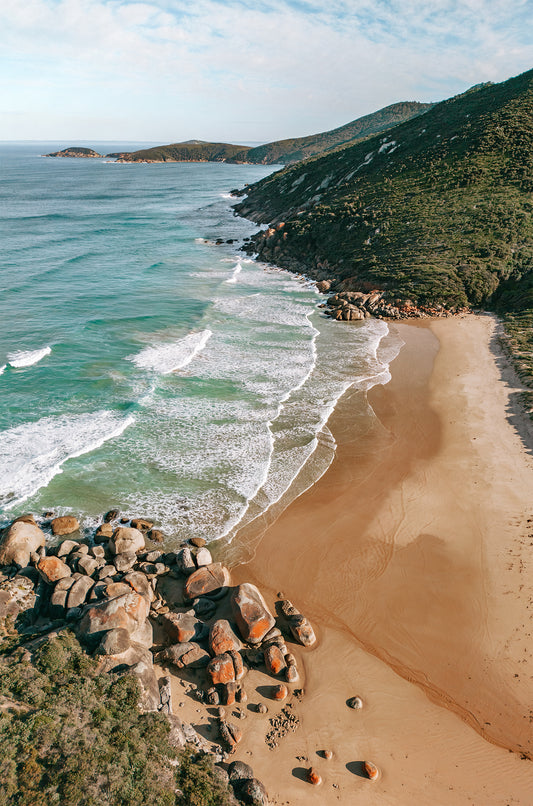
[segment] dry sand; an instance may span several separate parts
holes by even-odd
[[[391,383],[370,391],[369,400],[377,416],[366,436],[354,438],[353,419],[361,404],[360,395],[346,394],[329,422],[339,447],[333,464],[316,485],[293,502],[266,532],[251,561],[233,570],[237,581],[256,581],[272,606],[280,589],[313,620],[319,639],[316,648],[296,651],[304,678],[305,698],[294,706],[301,724],[270,751],[263,740],[268,726],[248,710],[244,739],[235,756],[249,762],[277,804],[351,804],[409,806],[533,805],[533,761],[533,732],[533,467],[525,419],[515,407],[516,385],[496,347],[495,320],[488,316],[434,320],[427,326],[397,325],[406,345],[393,363]],[[376,783],[361,776],[361,761],[373,760],[383,773]],[[305,769],[312,764],[322,774],[323,784],[314,788],[303,780]],[[360,694],[366,706],[359,712],[347,708],[346,699]],[[259,700],[254,676],[246,684],[252,702]],[[319,755],[325,748],[334,751],[330,762]]]

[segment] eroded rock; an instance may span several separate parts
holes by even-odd
[[[210,654],[198,644],[191,642],[186,643],[179,643],[169,647],[158,654],[158,659],[172,663],[179,669],[186,668],[197,669],[205,667],[210,659]]]
[[[144,597],[131,590],[130,592],[109,600],[97,603],[90,607],[84,615],[80,624],[80,633],[82,637],[96,636],[111,629],[124,629],[131,635],[147,618],[149,607]]]
[[[67,599],[67,606],[69,609],[78,607],[85,602],[87,596],[93,585],[93,581],[90,577],[82,576],[76,580],[70,589]]]
[[[212,556],[209,550],[205,547],[200,547],[197,552],[194,559],[197,567],[201,567],[211,565],[213,562]]]
[[[266,667],[268,672],[273,675],[277,675],[287,666],[283,655],[279,647],[275,644],[272,644],[264,648],[264,658]]]
[[[229,653],[225,653],[221,655],[218,655],[211,659],[207,665],[206,671],[213,685],[224,684],[235,680],[235,670],[233,660]]]
[[[316,769],[311,766],[307,771],[306,776],[306,780],[311,784],[315,786],[322,784],[322,779],[320,775]]]
[[[378,767],[373,763],[369,761],[364,761],[364,769],[366,774],[370,780],[378,780],[380,773]]]
[[[185,547],[176,554],[176,564],[178,568],[184,575],[188,576],[196,571],[196,567],[191,550],[187,547]]]
[[[72,516],[61,516],[53,519],[51,522],[52,533],[57,536],[69,534],[79,530],[80,526],[78,519]]]
[[[145,548],[145,539],[143,533],[136,528],[120,526],[115,529],[112,537],[109,541],[109,549],[116,555],[128,552],[133,553],[141,551]]]
[[[235,788],[235,792],[241,802],[250,806],[268,806],[268,797],[266,789],[262,782],[253,777],[244,780],[238,783]]]
[[[186,597],[190,600],[209,594],[223,593],[230,582],[230,575],[228,569],[220,563],[216,563],[200,568],[192,573],[188,578],[186,582],[184,592]]]
[[[11,564],[15,564],[21,567],[25,567],[29,565],[30,561],[30,555],[41,547],[45,545],[45,535],[39,527],[34,523],[18,520],[5,530],[0,547],[0,565],[6,566]]]
[[[108,655],[117,655],[122,653],[129,649],[131,643],[130,639],[130,635],[128,631],[122,628],[115,628],[105,632],[96,651],[97,654]]]
[[[192,613],[174,613],[170,612],[159,616],[159,622],[163,629],[168,640],[174,643],[184,643],[200,637],[203,630],[203,625]]]
[[[78,550],[80,545],[79,542],[67,539],[58,546],[56,550],[56,557],[62,558],[68,555],[73,552]]]
[[[209,648],[213,655],[219,655],[232,650],[239,651],[242,647],[242,643],[236,635],[227,619],[218,619],[211,625],[209,636]]]
[[[275,625],[275,621],[257,587],[248,582],[238,586],[232,593],[231,602],[232,611],[239,630],[244,640],[253,644],[260,643],[264,637]]]
[[[308,647],[313,646],[317,640],[311,624],[308,619],[299,612],[289,600],[285,599],[280,602],[280,607],[283,614],[286,618],[293,637],[301,644]]]
[[[38,561],[37,568],[43,580],[49,584],[54,583],[65,577],[70,577],[72,573],[68,565],[59,558],[54,556],[45,556]]]

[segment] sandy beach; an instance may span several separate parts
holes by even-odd
[[[533,803],[533,502],[533,464],[528,421],[516,406],[518,385],[497,344],[497,321],[490,316],[469,316],[415,325],[394,325],[406,344],[391,366],[392,381],[372,389],[368,399],[376,415],[366,436],[354,439],[354,405],[360,411],[360,393],[346,393],[329,423],[339,447],[330,469],[311,489],[294,501],[265,533],[251,560],[233,570],[235,581],[256,581],[272,607],[280,590],[314,621],[319,641],[313,650],[291,647],[302,669],[304,699],[293,706],[301,724],[269,751],[260,722],[253,730],[251,713],[236,757],[249,762],[277,804],[367,804],[480,806]],[[380,780],[372,782],[360,775],[363,760],[372,760],[381,770]],[[323,783],[315,788],[303,780],[306,768],[312,765],[321,773]],[[364,700],[364,709],[354,712],[345,701],[356,694]],[[334,752],[330,761],[321,756],[323,749]]]

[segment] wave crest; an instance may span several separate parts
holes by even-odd
[[[14,368],[20,368],[34,365],[47,355],[51,353],[51,346],[47,346],[38,350],[28,351],[17,351],[7,354],[7,361],[10,366]]]
[[[107,441],[120,435],[135,420],[131,415],[125,418],[110,411],[103,410],[92,413],[73,415],[50,416],[14,427],[0,434],[0,462],[5,471],[0,480],[0,501],[9,508],[21,502],[49,483],[55,475],[61,472],[61,467],[66,460],[88,453],[98,448]]]
[[[183,368],[189,364],[193,359],[205,346],[212,335],[212,331],[207,329],[203,331],[192,333],[185,337],[169,344],[160,344],[145,348],[140,353],[127,357],[138,367],[151,370],[164,375]]]

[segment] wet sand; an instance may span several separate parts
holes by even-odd
[[[329,423],[339,447],[329,471],[268,528],[250,561],[234,569],[235,581],[256,581],[273,607],[277,591],[283,591],[314,623],[319,639],[316,648],[295,650],[302,672],[305,698],[294,706],[301,726],[269,751],[260,724],[246,735],[235,756],[249,762],[277,804],[366,804],[482,806],[533,803],[533,599],[533,461],[528,443],[530,425],[515,406],[516,382],[496,346],[495,320],[485,315],[432,321],[428,326],[397,325],[406,345],[391,365],[392,381],[369,392],[369,401],[376,415],[367,434],[356,438],[352,422],[362,406],[360,393],[346,393]],[[361,777],[361,762],[367,758],[377,764],[382,774],[377,783]],[[324,778],[316,789],[301,779],[312,764]],[[366,704],[360,712],[347,708],[346,699],[359,694]],[[334,751],[331,762],[319,756],[323,748]]]

